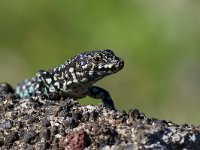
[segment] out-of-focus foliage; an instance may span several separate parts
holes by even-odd
[[[196,124],[200,124],[199,110],[200,102],[200,10],[200,1],[173,0],[165,1],[154,0],[150,1],[105,0],[99,1],[85,0],[77,1],[65,0],[56,1],[48,0],[38,1],[20,0],[16,1],[12,0],[0,0],[0,81],[6,81],[14,85],[18,82],[28,77],[32,76],[40,69],[47,69],[63,62],[70,57],[82,51],[94,49],[104,49],[108,48],[112,49],[125,60],[125,68],[117,74],[106,78],[96,84],[109,90],[113,97],[117,108],[127,110],[131,108],[137,108],[144,112],[150,116],[173,121],[180,124],[186,122]],[[89,98],[83,100],[87,104],[92,102],[96,104],[99,102]]]

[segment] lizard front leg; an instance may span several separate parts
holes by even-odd
[[[109,92],[102,88],[96,86],[92,86],[89,90],[90,91],[86,94],[89,96],[96,99],[102,99],[103,105],[107,108],[111,108],[109,109],[115,110],[115,107],[112,99],[109,93]]]

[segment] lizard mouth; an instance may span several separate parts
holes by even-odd
[[[124,61],[120,58],[118,58],[117,62],[112,65],[109,65],[107,66],[108,70],[109,70],[115,73],[121,70],[124,66]],[[109,67],[110,67],[110,68],[109,69]]]
[[[107,72],[109,74],[115,73],[121,70],[124,66],[124,61],[123,60],[119,58],[119,60],[117,60],[117,62],[105,64],[106,65],[100,66],[98,68],[100,73],[101,72]]]

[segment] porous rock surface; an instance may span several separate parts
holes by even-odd
[[[82,106],[78,103],[70,99],[58,99],[54,101],[46,99],[17,99],[13,94],[0,94],[0,149],[6,150],[11,149],[16,150],[20,149],[33,150],[57,149],[66,150],[84,150],[96,149],[107,150],[158,149],[186,149],[190,150],[195,149],[200,149],[200,127],[195,127],[191,125],[183,124],[185,125],[177,125],[169,121],[155,119],[146,117],[143,113],[141,113],[136,109],[129,110],[128,112],[122,111],[115,111],[106,109],[99,106]]]

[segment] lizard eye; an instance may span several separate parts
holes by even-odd
[[[98,54],[93,57],[93,62],[98,63],[102,61],[102,55]]]

